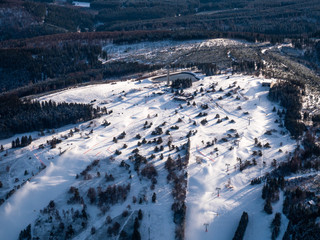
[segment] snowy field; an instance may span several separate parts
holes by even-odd
[[[261,46],[269,45],[266,43],[259,44],[251,43],[246,41],[218,38],[217,39],[203,40],[177,41],[170,41],[144,42],[133,44],[123,45],[109,44],[104,46],[103,50],[108,53],[108,58],[107,62],[119,61],[132,62],[136,62],[148,64],[152,64],[175,63],[179,62],[179,60],[188,58],[197,52],[198,53],[202,51],[208,53],[208,51],[213,50],[220,47],[226,47],[230,48],[237,47],[257,46]]]
[[[98,107],[106,107],[111,113],[93,121],[67,126],[40,137],[35,133],[31,133],[36,140],[29,146],[21,149],[9,150],[7,157],[1,156],[0,168],[4,186],[3,191],[10,189],[34,173],[33,177],[0,206],[0,239],[17,239],[20,231],[31,223],[33,230],[45,240],[49,237],[48,229],[34,228],[35,221],[43,222],[45,217],[40,212],[53,199],[59,212],[82,208],[80,204],[68,204],[70,186],[76,186],[87,203],[88,220],[86,229],[79,229],[72,239],[95,239],[89,231],[94,226],[97,230],[96,236],[103,236],[106,216],[117,219],[130,204],[129,216],[120,224],[123,230],[134,213],[140,209],[145,213],[139,230],[143,239],[174,239],[175,228],[171,208],[173,202],[172,185],[167,183],[167,170],[163,167],[169,154],[174,160],[179,153],[168,148],[167,143],[170,138],[175,146],[182,147],[187,141],[187,134],[192,130],[191,143],[191,156],[188,167],[187,210],[185,235],[187,240],[224,239],[232,239],[243,211],[248,212],[249,222],[244,239],[271,239],[270,223],[275,215],[267,215],[263,210],[264,202],[261,197],[262,184],[251,186],[249,181],[273,170],[271,164],[275,158],[277,163],[285,160],[293,149],[295,142],[291,140],[286,129],[278,125],[284,120],[277,115],[278,105],[267,100],[268,88],[262,86],[263,78],[239,75],[219,75],[203,78],[184,91],[186,95],[195,96],[189,103],[175,100],[172,91],[162,83],[154,84],[150,80],[117,82],[113,84],[103,84],[76,88],[41,97],[40,101],[91,103]],[[105,173],[113,174],[115,184],[131,184],[131,189],[125,201],[112,206],[105,214],[95,205],[88,202],[87,193],[89,187],[108,186],[104,178]],[[133,164],[128,158],[136,148],[156,167],[158,175],[154,190],[150,190],[150,180],[140,176],[133,170]],[[137,133],[148,141],[162,136],[164,151],[154,152],[155,144],[145,144],[138,147],[136,137]],[[75,127],[81,130],[61,142],[55,149],[51,149],[45,143],[53,137],[60,138]],[[86,180],[82,178],[76,179],[76,175],[83,171],[93,160],[100,160],[99,164],[90,171],[92,179]],[[157,136],[151,136],[152,131],[165,122],[163,134]],[[283,195],[273,206],[274,212],[281,212]],[[133,196],[146,196],[147,200],[140,204],[132,202]],[[15,137],[0,141],[7,150]],[[238,170],[240,162],[250,161],[250,165],[242,171]],[[281,239],[288,221],[282,214]],[[126,136],[115,143],[112,138],[119,136],[125,130]],[[255,146],[255,137],[263,145],[269,144],[271,148]],[[129,171],[118,166],[124,160],[129,166]],[[155,191],[158,200],[152,204],[151,197]],[[105,119],[112,124],[106,126],[101,126]],[[143,128],[146,121],[152,124],[150,128]],[[39,172],[41,162],[46,165],[45,169]],[[44,149],[38,149],[39,144],[44,144]],[[29,175],[24,176],[24,170],[28,169]],[[115,154],[116,150],[121,150],[120,156]],[[175,125],[179,126],[177,130],[170,129]],[[166,130],[170,130],[170,135],[165,134]],[[109,239],[119,239],[118,235]],[[9,172],[4,168],[11,166]],[[16,184],[14,178],[20,178]],[[200,112],[208,115],[199,116]],[[254,151],[260,154],[253,156]],[[155,158],[149,159],[153,153]],[[204,224],[208,224],[207,232]],[[164,158],[160,159],[162,153]]]

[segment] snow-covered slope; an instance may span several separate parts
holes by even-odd
[[[72,208],[81,210],[81,204],[68,204],[70,186],[76,186],[87,204],[89,217],[86,228],[78,230],[73,239],[92,239],[90,229],[95,226],[98,235],[103,234],[106,215],[116,220],[126,208],[130,210],[129,217],[121,222],[121,230],[136,210],[142,209],[144,216],[139,229],[143,239],[174,239],[175,228],[171,208],[173,202],[172,185],[167,183],[167,170],[163,167],[169,154],[175,159],[179,153],[168,148],[167,143],[170,137],[174,145],[180,147],[186,144],[189,131],[195,133],[190,137],[191,147],[191,157],[187,168],[188,174],[186,233],[186,239],[231,239],[235,231],[243,210],[249,213],[249,224],[244,239],[269,239],[271,235],[269,226],[274,216],[263,213],[263,202],[261,198],[261,185],[249,186],[250,180],[269,172],[274,158],[278,163],[284,160],[293,148],[294,144],[285,129],[274,121],[280,117],[272,110],[274,106],[278,109],[277,105],[267,100],[268,88],[262,87],[263,78],[238,75],[231,76],[219,75],[205,78],[193,83],[192,87],[184,90],[186,95],[195,96],[190,105],[186,102],[174,100],[174,94],[162,83],[154,84],[150,80],[118,82],[114,84],[103,84],[71,89],[42,97],[38,100],[45,101],[91,103],[98,107],[105,107],[113,113],[89,122],[64,127],[37,139],[28,147],[17,150],[10,150],[5,162],[0,163],[2,167],[13,162],[19,157],[30,167],[29,172],[39,168],[39,158],[47,167],[19,189],[0,208],[0,239],[17,239],[19,232],[31,223],[34,230],[46,239],[46,226],[41,234],[39,226],[34,228],[35,220],[43,222],[45,218],[40,211],[53,199],[59,212],[67,211]],[[107,212],[103,212],[95,205],[89,203],[87,192],[90,187],[108,186],[104,178],[104,173],[113,174],[115,184],[131,184],[131,189],[125,201],[112,205]],[[133,169],[133,164],[128,158],[136,148],[156,167],[158,175],[154,190],[150,190],[150,180],[137,174]],[[81,129],[53,148],[38,149],[39,144],[44,144],[54,136],[60,138],[75,127]],[[136,146],[144,137],[148,141],[161,136],[163,140],[164,151],[154,152],[155,143]],[[100,160],[99,164],[90,171],[91,180],[75,177],[96,159]],[[14,173],[8,176],[22,179],[25,166],[16,164]],[[152,131],[165,122],[163,134],[157,136],[151,136]],[[242,171],[239,170],[239,157],[242,163],[249,160],[252,164]],[[142,204],[133,203],[132,199],[144,195],[148,198]],[[258,148],[255,144],[255,138],[264,145],[269,142],[271,148]],[[112,138],[119,136],[125,130],[126,136],[115,143]],[[118,166],[123,160],[129,165],[129,170]],[[281,211],[281,200],[273,206],[276,211]],[[0,142],[8,148],[12,139],[7,139]],[[150,201],[154,191],[157,196],[156,204]],[[143,128],[146,121],[153,124],[150,128]],[[110,122],[110,126],[101,126],[105,119]],[[208,114],[202,117],[197,117],[200,112]],[[178,130],[169,129],[175,125],[179,126]],[[287,223],[284,219],[281,234]],[[115,150],[121,150],[120,156],[115,154]],[[166,130],[170,130],[171,136],[165,134]],[[141,134],[141,139],[136,139],[137,134]],[[209,224],[207,233],[204,224]],[[217,188],[221,189],[218,198]],[[259,153],[253,157],[253,151]],[[153,153],[156,158],[149,158]],[[6,182],[8,188],[13,187]],[[213,85],[216,91],[211,91]],[[265,134],[269,129],[271,134]],[[164,158],[160,159],[162,153]]]
[[[134,62],[138,62],[146,64],[153,64],[176,63],[180,60],[192,55],[193,53],[198,52],[196,53],[204,52],[208,55],[210,51],[214,51],[215,48],[222,47],[236,47],[243,46],[241,47],[252,46],[263,46],[267,43],[258,44],[252,43],[246,41],[218,38],[216,39],[204,40],[176,41],[169,41],[143,42],[134,44],[124,45],[119,45],[110,43],[102,48],[108,53],[108,58],[107,62],[119,61]],[[202,57],[206,58],[206,56]]]
[[[234,81],[242,88],[240,100],[228,98],[218,101],[216,97],[205,95],[209,100],[209,106],[214,114],[210,116],[208,126],[198,128],[198,134],[191,138],[192,152],[188,170],[189,177],[188,190],[188,215],[186,229],[187,239],[232,239],[243,211],[249,212],[249,224],[246,232],[245,239],[257,239],[257,235],[261,239],[269,239],[271,235],[269,227],[273,216],[267,216],[263,209],[264,202],[261,196],[261,186],[250,186],[250,179],[262,176],[271,170],[271,164],[274,158],[279,162],[286,160],[286,152],[293,150],[294,143],[287,134],[282,135],[277,123],[273,123],[277,118],[277,114],[271,111],[274,105],[267,100],[267,89],[261,86],[262,80],[239,76],[226,80],[224,75],[219,78],[213,78],[224,90]],[[263,144],[270,143],[271,148],[262,148],[262,157],[252,156],[253,151],[259,149],[253,145],[255,137]],[[243,162],[247,160],[252,161],[255,157],[257,165],[239,172],[239,162],[237,158],[241,158]],[[219,140],[229,134],[234,135],[230,129],[235,129],[240,136],[238,142],[234,142],[234,138],[228,138],[228,143]],[[213,151],[214,147],[206,148],[204,143],[215,138],[219,139],[216,145],[219,151]],[[226,116],[236,121],[232,125],[228,119],[218,124],[215,114],[219,114],[221,118]],[[275,211],[281,212],[282,207],[279,202],[274,207]],[[265,134],[266,130],[276,130],[271,136]],[[287,221],[284,220],[282,230],[283,235]],[[196,162],[196,158],[201,159],[201,165]],[[204,224],[209,224],[207,233]],[[237,106],[241,106],[242,110],[237,110]],[[218,197],[217,188],[221,189]],[[243,115],[247,111],[250,115]]]

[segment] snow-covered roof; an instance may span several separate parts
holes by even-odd
[[[90,3],[88,2],[82,2],[74,1],[71,3],[75,6],[82,7],[86,7],[90,8]]]

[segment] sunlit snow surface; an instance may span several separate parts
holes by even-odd
[[[35,220],[39,215],[39,210],[47,206],[50,200],[54,200],[62,209],[67,200],[66,194],[71,185],[76,183],[75,175],[82,171],[94,159],[105,159],[111,155],[125,143],[129,146],[122,150],[122,155],[116,157],[115,170],[122,160],[127,160],[137,143],[135,136],[139,133],[148,140],[155,138],[149,134],[153,129],[166,121],[166,129],[177,124],[180,130],[171,131],[174,143],[177,147],[187,142],[186,135],[191,130],[197,130],[197,134],[191,137],[191,156],[188,168],[187,214],[185,234],[187,240],[202,239],[232,239],[243,211],[247,211],[249,215],[249,222],[244,239],[270,239],[271,235],[269,226],[274,216],[263,212],[263,201],[261,197],[262,184],[250,186],[250,180],[272,170],[271,163],[274,158],[279,162],[284,161],[295,146],[287,133],[281,136],[280,131],[287,131],[283,128],[279,128],[275,120],[279,118],[272,110],[277,104],[269,102],[267,98],[268,88],[262,87],[263,78],[238,75],[219,75],[211,77],[206,77],[194,83],[192,87],[184,91],[191,93],[198,89],[198,95],[190,103],[196,102],[196,106],[173,100],[173,94],[163,83],[155,84],[148,80],[119,82],[115,84],[102,84],[70,89],[42,97],[38,100],[46,100],[87,103],[113,110],[113,114],[94,120],[93,125],[94,133],[87,139],[81,138],[79,133],[58,145],[67,152],[59,157],[59,149],[38,150],[38,145],[55,136],[68,133],[70,129],[76,126],[82,129],[83,135],[89,132],[88,123],[67,126],[57,130],[57,133],[40,137],[25,149],[17,150],[7,158],[8,162],[19,155],[24,162],[28,162],[27,157],[36,154],[48,167],[20,189],[0,207],[0,239],[17,239],[20,231]],[[138,176],[132,179],[132,189],[126,202],[111,209],[109,215],[116,216],[120,214],[129,203],[135,209],[141,208],[146,213],[140,228],[142,239],[148,239],[150,226],[150,239],[174,239],[174,225],[173,220],[171,187],[166,180],[167,172],[164,168],[164,163],[168,155],[174,156],[178,154],[166,149],[163,153],[165,157],[162,161],[158,156],[153,161],[159,173],[156,189],[158,200],[156,204],[149,203],[142,206],[132,204],[132,196],[149,184],[140,183]],[[258,138],[263,144],[269,142],[272,148],[263,148],[263,157],[252,156],[253,150],[259,150],[254,145],[254,138]],[[94,208],[90,207],[90,226],[102,225],[106,216],[100,218]],[[238,165],[237,156],[244,161],[256,158],[258,164],[240,172]],[[127,133],[125,140],[113,143],[112,138],[124,131]],[[240,135],[238,147],[234,142],[235,137],[227,137],[227,134],[235,135],[229,129],[235,129]],[[149,156],[153,153],[154,145],[150,148],[141,148],[141,154]],[[233,89],[228,87],[234,84],[241,87],[230,97],[224,95]],[[273,205],[274,212],[281,211],[283,195],[280,201]],[[145,121],[153,122],[153,128],[145,130],[141,129]],[[73,239],[85,239],[90,235],[90,231],[85,231]],[[206,143],[217,137],[217,142],[214,146],[206,148]],[[283,215],[281,234],[282,236],[288,222]],[[213,83],[217,83],[216,92],[206,92]],[[112,124],[105,128],[101,124],[105,118]],[[0,142],[9,148],[12,138]],[[196,118],[199,112],[207,112],[209,116]],[[217,123],[216,114],[222,119],[228,116],[228,120]],[[206,125],[201,125],[200,122],[204,117],[209,121]],[[209,109],[205,110],[201,109],[201,104],[208,104]],[[276,130],[270,135],[263,134],[268,130]],[[229,178],[233,188],[226,188]],[[120,181],[127,181],[127,177],[119,176]],[[217,194],[217,187],[221,188],[219,198]],[[165,146],[168,136],[163,135]],[[220,141],[225,137],[229,138],[227,142]],[[209,224],[207,233],[204,224]],[[204,89],[203,93],[199,93],[200,87]],[[182,109],[178,108],[180,104],[184,105]],[[184,120],[178,124],[178,118]],[[228,173],[226,164],[230,164]],[[197,126],[192,125],[195,119]],[[242,110],[236,110],[240,105]],[[225,91],[219,92],[220,87]],[[232,118],[236,123],[231,123]],[[262,161],[267,163],[263,166]],[[249,115],[243,113],[248,111]],[[198,159],[201,164],[196,163]],[[217,99],[221,96],[222,100]],[[213,150],[217,147],[218,151]]]

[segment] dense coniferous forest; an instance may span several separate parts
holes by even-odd
[[[316,239],[320,232],[320,229],[317,220],[319,217],[319,199],[316,195],[318,190],[314,191],[314,186],[317,186],[317,174],[313,175],[286,180],[284,177],[293,173],[297,173],[307,171],[318,171],[320,168],[320,150],[316,135],[318,124],[318,115],[313,115],[312,119],[313,123],[313,127],[305,126],[305,121],[311,120],[307,113],[301,114],[303,98],[306,94],[306,86],[303,81],[283,80],[277,82],[269,91],[269,98],[275,101],[279,101],[282,106],[285,107],[286,111],[278,111],[278,116],[285,114],[284,119],[284,123],[286,127],[290,132],[292,136],[299,140],[296,148],[293,154],[289,156],[287,161],[283,162],[269,174],[265,178],[265,183],[262,192],[262,197],[265,201],[264,211],[270,215],[273,211],[271,202],[277,202],[279,199],[280,190],[283,190],[285,194],[285,199],[283,203],[283,212],[290,221],[283,237],[284,240],[295,239]],[[275,217],[271,224],[272,239],[276,239],[279,234],[281,222],[281,213],[276,213]],[[258,184],[262,182],[263,178],[252,180],[251,184]]]
[[[99,109],[94,109],[91,105],[81,104],[57,103],[49,101],[50,102],[30,102],[32,101],[22,102],[18,97],[12,96],[7,97],[1,97],[0,102],[0,138],[6,138],[12,136],[13,134],[55,128],[68,124],[75,123],[81,121],[86,121],[99,116]]]
[[[251,1],[247,0],[238,1],[234,0],[218,1],[209,0],[157,1],[124,1],[116,0],[112,1],[100,0],[90,1],[90,8],[80,8],[72,6],[72,1],[68,1],[63,4],[51,4],[55,1],[34,1],[30,0],[22,1],[11,1],[5,0],[2,4],[10,11],[14,6],[16,14],[11,14],[10,18],[6,19],[0,27],[4,34],[1,36],[1,40],[22,38],[79,31],[85,32],[90,31],[122,31],[153,30],[172,30],[179,31],[183,29],[222,32],[235,32],[242,33],[246,32],[264,34],[285,35],[289,36],[305,34],[319,34],[319,2],[314,0],[304,0],[300,1],[294,0],[283,1],[273,0],[267,2],[258,0]],[[13,24],[14,20],[22,24]],[[24,15],[23,21],[18,17]]]
[[[283,212],[290,220],[287,228],[285,233],[283,237],[284,240],[295,239],[311,239],[309,240],[317,239],[320,233],[320,229],[317,223],[316,223],[319,216],[319,201],[314,192],[310,192],[297,187],[295,190],[287,191],[285,200],[283,206]]]
[[[314,0],[306,0],[300,1],[294,0],[282,1],[272,0],[267,2],[256,0],[252,1],[246,0],[239,1],[233,0],[220,1],[206,0],[158,1],[124,1],[116,0],[112,1],[100,0],[90,1],[90,8],[77,8],[72,6],[72,1],[68,1],[62,6],[50,4],[55,1],[15,1],[17,6],[21,7],[21,11],[25,14],[27,20],[24,27],[10,24],[4,31],[3,39],[27,37],[27,32],[30,36],[80,30],[83,31],[91,31],[96,29],[98,31],[130,30],[179,29],[198,29],[225,32],[253,32],[271,34],[300,34],[316,32],[320,30],[317,21],[319,21],[319,2]],[[9,5],[10,1],[3,1],[6,3]],[[304,19],[311,19],[314,21],[307,21]],[[10,31],[14,29],[17,31]]]
[[[291,135],[297,138],[302,135],[305,128],[304,124],[300,121],[302,117],[300,112],[302,107],[302,97],[305,93],[305,86],[303,83],[295,81],[281,81],[277,83],[270,89],[269,94],[269,98],[274,101],[279,101],[282,106],[286,108],[285,121],[284,121],[286,128],[290,131]]]
[[[91,69],[101,68],[101,64],[98,60],[99,56],[106,58],[106,53],[101,51],[101,47],[93,45],[70,44],[66,43],[61,46],[53,46],[49,48],[16,49],[0,49],[0,69],[2,77],[0,81],[0,89],[3,91],[31,84],[66,75],[70,73],[79,72],[86,72],[86,70]],[[12,81],[13,78],[16,81]]]
[[[108,79],[116,77],[122,77],[126,75],[131,74],[138,73],[146,71],[152,71],[163,67],[163,65],[149,65],[137,63],[129,63],[120,61],[108,63],[103,65],[103,68],[97,69],[90,69],[83,71],[74,72],[51,79],[41,81],[23,86],[27,82],[22,82],[22,87],[10,90],[8,94],[12,94],[21,97],[57,90],[76,85],[99,81],[105,81],[102,79]]]
[[[11,39],[0,42],[0,47],[5,49],[10,48],[34,48],[35,46],[50,47],[53,45],[60,45],[67,42],[94,44],[100,44],[112,42],[116,44],[127,44],[145,41],[176,40],[208,39],[213,38],[228,38],[243,39],[252,42],[256,41],[261,42],[269,41],[273,43],[282,43],[287,36],[282,34],[265,34],[250,32],[237,32],[233,31],[223,32],[198,29],[183,29],[178,31],[169,29],[156,29],[152,30],[143,30],[121,31],[90,32],[83,32],[77,33],[71,32],[60,34],[37,36],[29,38],[19,39]],[[292,35],[292,42],[299,42],[300,44],[309,42],[308,36],[298,35]]]

